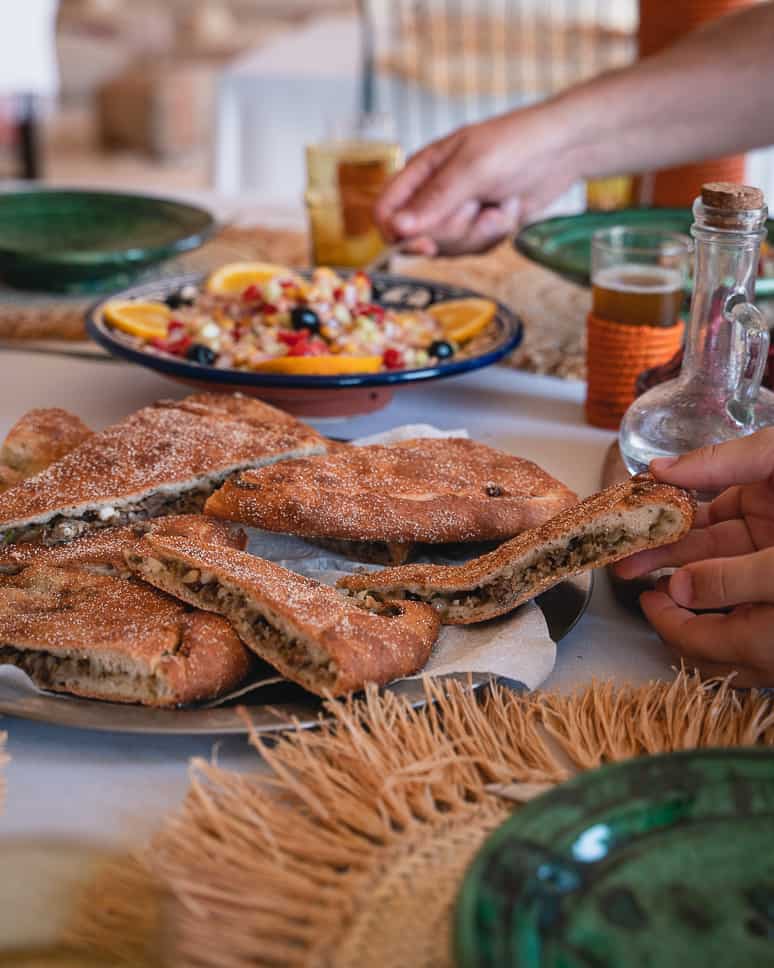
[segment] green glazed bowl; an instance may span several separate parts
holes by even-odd
[[[591,258],[591,238],[597,230],[619,225],[636,229],[658,229],[688,235],[693,221],[691,210],[687,208],[637,208],[602,212],[585,212],[577,215],[548,218],[524,226],[514,239],[514,246],[522,255],[572,281],[586,286],[590,284]],[[756,297],[761,298],[774,297],[774,275],[762,275],[756,281]],[[774,220],[770,219],[767,226],[769,244],[774,245]]]
[[[774,960],[774,757],[771,750],[741,749],[696,751],[641,758],[589,772],[537,798],[516,813],[488,838],[464,879],[455,912],[455,957],[459,968],[695,968],[772,965]]]
[[[202,244],[214,231],[217,222],[205,209],[172,200],[128,194],[70,190],[39,190],[0,193],[0,280],[13,287],[36,291],[89,292],[119,288],[132,281],[141,270]]]

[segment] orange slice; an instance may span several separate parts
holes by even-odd
[[[380,370],[382,363],[382,356],[352,356],[331,354],[315,356],[286,356],[270,359],[254,365],[253,369],[258,372],[293,375],[332,375],[358,373],[372,373]]]
[[[164,339],[167,335],[168,323],[171,317],[171,309],[165,304],[160,302],[146,301],[116,301],[106,303],[103,312],[105,320],[111,325],[117,329],[147,341],[157,338]]]
[[[459,343],[468,341],[485,329],[491,322],[495,315],[496,305],[492,301],[480,298],[468,298],[443,302],[430,306],[427,311],[442,327],[447,338]]]
[[[239,294],[251,285],[261,285],[278,276],[293,276],[291,270],[281,265],[259,262],[236,262],[227,264],[214,271],[207,280],[206,287],[209,292],[222,295],[230,295]]]

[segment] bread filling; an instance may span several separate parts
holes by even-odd
[[[140,671],[137,667],[114,657],[103,660],[95,657],[70,653],[58,655],[40,650],[19,649],[10,645],[0,645],[0,665],[9,664],[24,670],[41,689],[53,691],[63,691],[127,702],[157,702],[169,697],[169,691],[163,679]]]
[[[344,556],[353,560],[377,564],[396,565],[404,564],[411,556],[414,545],[410,543],[389,542],[381,541],[361,541],[315,537],[311,537],[303,539],[317,546]]]
[[[315,689],[334,685],[338,674],[338,666],[325,649],[309,639],[303,641],[281,626],[282,621],[279,616],[271,616],[272,621],[236,586],[221,582],[210,572],[173,560],[142,559],[132,556],[133,563],[141,565],[142,570],[173,579],[172,585],[182,586],[181,592],[186,599],[229,618],[241,639],[266,661],[282,670],[283,666],[292,669],[299,679],[314,683]]]
[[[4,534],[4,543],[18,543],[39,541],[45,545],[54,545],[71,541],[90,531],[101,528],[121,526],[145,521],[157,517],[181,514],[201,513],[205,502],[217,485],[208,483],[178,493],[156,492],[135,503],[128,503],[82,512],[77,517],[62,513],[54,516],[49,521],[15,529]]]
[[[592,528],[568,538],[565,542],[557,543],[524,556],[520,561],[500,571],[489,580],[471,589],[443,590],[415,586],[374,588],[357,595],[362,599],[372,598],[379,602],[395,599],[406,599],[430,603],[444,619],[450,618],[494,605],[498,606],[498,613],[505,606],[520,599],[531,589],[550,579],[557,581],[592,565],[635,552],[651,542],[668,535],[679,524],[678,513],[669,508],[652,508],[655,516],[646,529],[627,527],[622,516],[615,527]]]
[[[39,520],[0,530],[0,544],[39,541],[47,545],[69,542],[87,532],[98,528],[113,527],[139,522],[158,517],[178,514],[201,513],[208,497],[231,477],[245,470],[283,460],[320,452],[322,447],[294,450],[230,467],[223,471],[200,477],[187,483],[161,485],[151,492],[137,498],[121,498],[101,502],[99,507],[85,509],[82,507],[56,513]]]

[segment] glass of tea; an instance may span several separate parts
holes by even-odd
[[[592,312],[599,318],[630,325],[671,326],[678,322],[685,297],[685,290],[693,241],[687,236],[665,230],[615,226],[596,231],[592,238]]]
[[[372,212],[377,199],[386,181],[403,163],[402,151],[395,138],[394,124],[388,115],[365,114],[334,122],[324,140],[306,147],[307,187],[305,197],[309,220],[313,262],[318,265],[361,267],[376,259],[384,247],[384,242],[374,222]]]

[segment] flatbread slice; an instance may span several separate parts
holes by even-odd
[[[651,476],[642,475],[605,490],[564,511],[540,527],[527,531],[491,552],[461,566],[409,565],[372,573],[347,576],[337,583],[340,588],[368,603],[406,599],[427,602],[435,608],[444,624],[466,624],[483,621],[506,613],[568,577],[617,561],[645,548],[652,548],[678,541],[692,526],[696,505],[691,495],[682,489],[656,482]]]
[[[290,680],[318,695],[338,695],[360,689],[368,682],[382,685],[423,668],[439,631],[439,618],[430,607],[408,601],[386,606],[376,615],[339,595],[335,589],[238,550],[219,547],[181,537],[162,537],[150,534],[126,554],[129,565],[141,578],[193,605],[227,616],[246,645]]]
[[[162,401],[142,409],[101,432],[93,434],[76,449],[40,473],[0,495],[0,542],[40,540],[47,545],[70,540],[89,530],[132,523],[160,516],[200,511],[208,495],[234,472],[289,458],[324,452],[326,443],[318,433],[291,416],[258,401],[237,395],[199,394],[180,401]]]
[[[32,565],[46,565],[56,567],[80,567],[96,573],[129,576],[131,572],[126,563],[125,553],[147,533],[152,532],[163,536],[184,535],[193,539],[243,549],[248,539],[245,533],[231,524],[200,515],[173,515],[116,528],[109,528],[88,532],[68,543],[53,545],[44,545],[33,542],[0,546],[0,574],[15,574]]]
[[[171,707],[219,697],[239,686],[250,670],[252,659],[227,620],[189,607],[137,580],[95,574],[81,568],[34,565],[0,580],[0,664],[11,664],[24,670],[40,688],[97,699],[159,707]]]
[[[434,544],[505,540],[552,517],[556,512],[578,501],[576,495],[534,463],[465,438],[419,438],[390,445],[337,448],[327,455],[284,462],[282,466],[247,471],[232,479],[210,497],[205,506],[205,513],[273,531],[294,534],[317,541],[359,560],[404,561],[415,542]]]
[[[36,474],[80,445],[92,432],[77,416],[59,408],[32,409],[22,416],[11,429],[0,448],[0,491],[5,490],[22,480]]]

